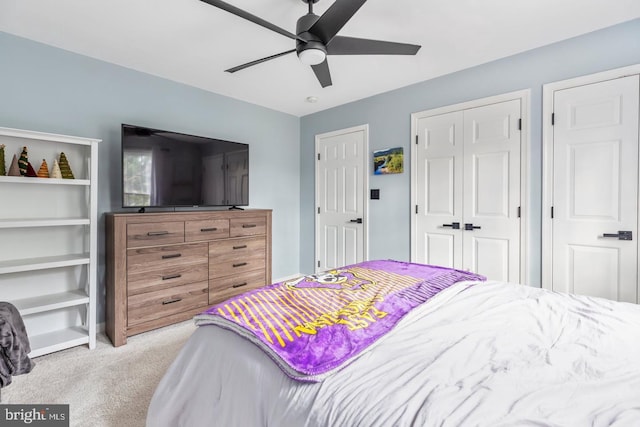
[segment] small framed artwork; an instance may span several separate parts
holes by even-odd
[[[394,174],[403,173],[403,147],[397,147],[380,150],[373,151],[374,173],[375,175]]]

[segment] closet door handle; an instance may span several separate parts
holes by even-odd
[[[610,233],[606,233],[601,237],[610,238],[616,238],[619,240],[632,240],[632,231],[618,231],[618,233],[614,234]]]
[[[465,228],[463,228],[467,231],[471,231],[475,229],[481,229],[481,227],[479,226],[475,226],[471,223],[466,223],[464,224]]]
[[[451,227],[453,229],[460,229],[460,223],[458,222],[453,222],[450,224],[443,224],[442,227]]]
[[[356,218],[358,219],[353,219],[348,222],[352,223],[356,223],[361,224],[363,223],[363,219],[361,218]]]

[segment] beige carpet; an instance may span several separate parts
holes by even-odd
[[[127,344],[115,349],[105,335],[99,334],[97,348],[90,351],[86,345],[35,358],[36,365],[31,373],[13,377],[13,383],[2,390],[2,403],[64,404],[70,404],[70,426],[115,427],[131,427],[144,426],[147,410],[153,391],[182,346],[195,329],[192,320],[128,338]]]

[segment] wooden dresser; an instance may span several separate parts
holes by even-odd
[[[156,213],[106,213],[107,249],[106,332],[115,346],[124,345],[129,336],[185,320],[214,304],[242,292],[271,283],[271,210],[233,210]]]

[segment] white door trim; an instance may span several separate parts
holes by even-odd
[[[550,83],[543,85],[542,120],[542,212],[542,240],[541,245],[542,257],[541,276],[542,288],[552,290],[552,265],[553,253],[552,249],[553,235],[551,212],[553,197],[553,127],[551,123],[552,117],[555,92],[564,89],[640,74],[640,64],[620,68]]]
[[[529,226],[529,202],[530,198],[529,181],[530,173],[529,154],[531,95],[531,89],[521,90],[432,109],[411,114],[411,207],[411,260],[416,262],[417,242],[414,235],[417,226],[416,221],[415,208],[417,204],[417,155],[415,142],[417,135],[417,124],[419,119],[436,115],[494,104],[516,99],[521,101],[522,114],[521,145],[521,170],[520,175],[521,189],[520,258],[520,283],[526,283],[530,277],[529,270],[530,266],[528,260],[528,245],[530,233]]]
[[[368,224],[369,196],[368,192],[369,186],[370,166],[371,164],[369,156],[369,128],[368,124],[351,127],[315,135],[315,147],[314,156],[317,156],[319,152],[319,146],[321,138],[326,138],[348,133],[360,131],[364,132],[364,139],[363,150],[364,156],[363,160],[364,164],[362,169],[363,197],[364,202],[363,211],[363,254],[364,260],[369,260],[369,245],[368,240],[369,228]],[[314,216],[315,241],[314,250],[314,270],[318,273],[318,267],[319,235],[320,231],[318,228],[318,211],[320,207],[319,195],[318,168],[318,162],[314,160],[315,197]]]

